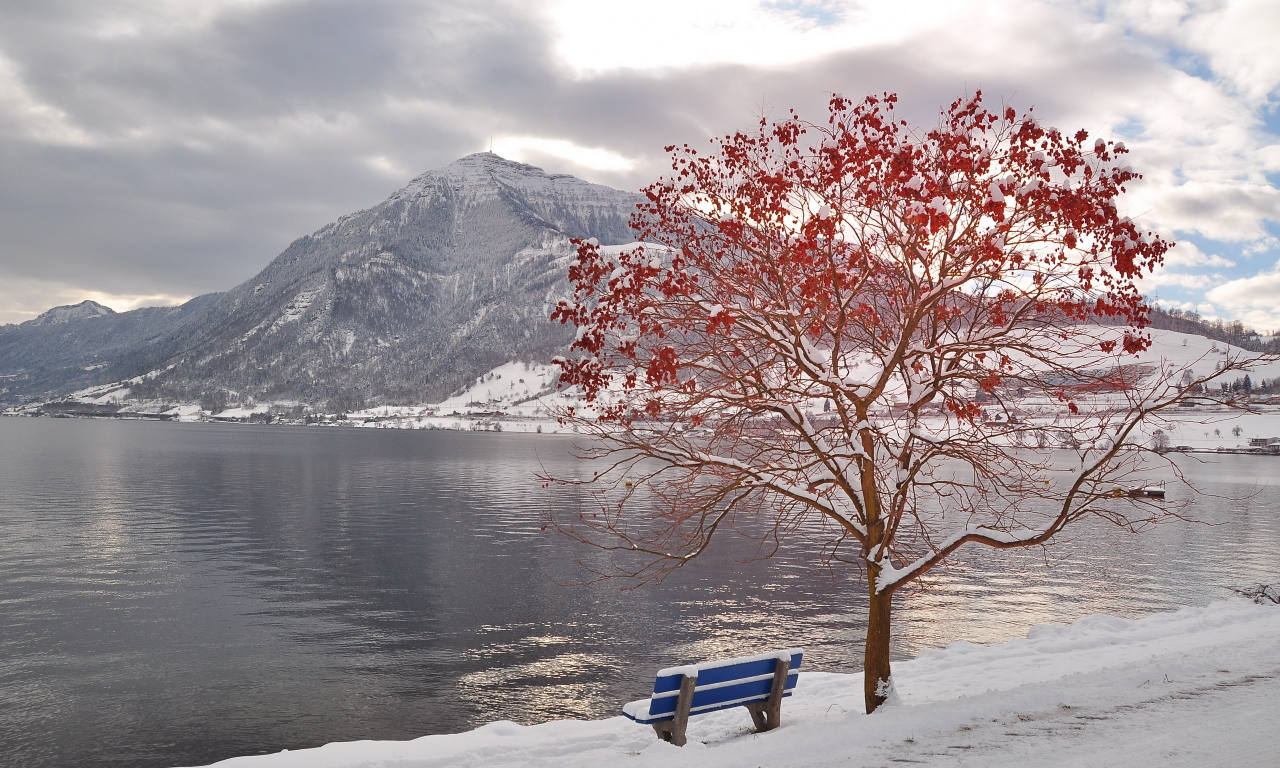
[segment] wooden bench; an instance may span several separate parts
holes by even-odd
[[[689,716],[740,706],[747,706],[758,732],[770,730],[780,725],[781,700],[795,688],[803,655],[801,648],[761,654],[760,655],[665,669],[657,673],[651,698],[627,703],[623,708],[624,715],[638,723],[651,725],[660,738],[677,746],[686,744],[685,730]]]

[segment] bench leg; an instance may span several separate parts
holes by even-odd
[[[672,722],[667,722],[651,724],[657,736],[662,740],[677,746],[684,746],[686,742],[685,734],[683,732],[677,733],[673,727]]]
[[[660,739],[679,747],[684,746],[687,742],[685,733],[694,692],[696,685],[696,677],[686,677],[682,679],[680,691],[678,697],[674,720],[651,724]]]
[[[775,663],[775,671],[769,698],[763,702],[752,703],[747,705],[757,731],[761,732],[771,730],[780,725],[780,711],[782,699],[790,666],[789,661],[778,659]]]

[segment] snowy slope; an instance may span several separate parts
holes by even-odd
[[[1161,766],[1194,768],[1280,766],[1280,607],[1235,600],[1132,620],[1092,615],[1067,626],[1037,626],[1027,638],[989,647],[960,642],[894,665],[898,699],[870,716],[861,713],[861,675],[802,672],[796,695],[783,703],[783,727],[765,734],[752,734],[747,712],[735,708],[690,720],[690,744],[681,749],[657,740],[652,731],[619,716],[601,721],[558,721],[525,727],[508,722],[492,723],[471,732],[399,742],[352,742],[299,751],[227,760],[216,764],[225,768],[403,768],[531,766],[739,767],[876,766],[923,764],[934,766]]]
[[[583,407],[577,388],[560,388],[557,383],[558,369],[552,365],[518,362],[510,362],[497,367],[479,377],[461,392],[438,403],[410,406],[382,406],[356,411],[346,415],[356,425],[383,428],[477,430],[556,434],[565,430],[555,421],[557,411],[567,406]]]
[[[1133,361],[1142,364],[1154,364],[1177,369],[1191,368],[1197,375],[1210,373],[1219,369],[1222,363],[1228,359],[1236,360],[1250,357],[1255,354],[1241,348],[1195,335],[1163,330],[1150,330],[1153,341],[1152,347],[1136,356]],[[1250,375],[1255,384],[1264,379],[1280,378],[1280,361],[1250,369]],[[1239,374],[1231,374],[1232,379]]]
[[[1172,446],[1187,446],[1200,450],[1248,448],[1250,438],[1280,436],[1280,408],[1261,405],[1255,414],[1222,407],[1200,407],[1166,412],[1162,418],[1151,423],[1143,431],[1148,441],[1154,430],[1160,429],[1166,433]],[[1246,350],[1200,336],[1162,330],[1150,330],[1153,346],[1138,355],[1127,359],[1139,364],[1151,365],[1175,382],[1184,370],[1189,370],[1197,377],[1219,370],[1225,361],[1245,359],[1256,355]],[[1255,386],[1265,381],[1280,379],[1280,361],[1251,367],[1247,372]],[[1060,404],[1040,404],[1044,419],[1065,418],[1065,408]],[[1235,372],[1224,375],[1220,382],[1231,384],[1243,374]],[[1095,399],[1094,407],[1104,406],[1111,400],[1104,396]],[[1117,336],[1120,330],[1102,329]],[[1038,406],[1027,404],[1034,412]]]

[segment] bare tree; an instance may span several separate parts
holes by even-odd
[[[579,326],[574,358],[558,360],[565,383],[582,387],[588,410],[567,410],[563,418],[601,440],[591,454],[605,463],[592,483],[620,483],[599,510],[555,525],[613,555],[604,574],[657,580],[699,555],[719,532],[762,519],[773,547],[800,533],[820,536],[822,558],[855,562],[870,595],[865,670],[867,711],[883,703],[891,683],[889,651],[892,595],[965,545],[1008,548],[1040,545],[1089,515],[1134,530],[1170,514],[1158,501],[1129,495],[1133,480],[1155,459],[1139,427],[1203,390],[1204,383],[1251,362],[1230,357],[1211,377],[1183,376],[1133,358],[1149,346],[1145,307],[1133,281],[1159,264],[1170,244],[1117,213],[1115,199],[1136,175],[1124,161],[1124,146],[1042,126],[1030,115],[985,110],[980,95],[953,103],[932,131],[916,131],[894,116],[895,96],[855,103],[834,96],[826,123],[761,120],[758,132],[724,137],[710,156],[672,147],[674,175],[645,189],[648,201],[633,222],[643,245],[617,249],[582,241],[569,274],[576,292],[552,317]]]

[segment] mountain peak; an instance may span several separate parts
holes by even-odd
[[[50,309],[35,318],[22,324],[37,326],[61,324],[79,320],[96,318],[102,316],[115,314],[114,310],[91,300],[86,300],[77,304],[57,306]]]
[[[482,173],[511,173],[525,176],[540,177],[548,177],[552,176],[539,167],[508,159],[492,152],[478,152],[458,159],[443,168],[428,172],[428,174],[460,176],[478,171]]]
[[[433,195],[443,187],[451,187],[453,191],[483,197],[497,194],[501,188],[515,189],[525,194],[576,198],[584,196],[619,202],[635,197],[634,193],[628,193],[582,180],[569,174],[550,174],[539,167],[507,159],[491,152],[481,152],[465,156],[441,168],[428,171],[415,178],[405,187],[393,195],[388,202]]]
[[[167,398],[209,397],[209,403],[228,397],[334,404],[347,411],[369,402],[436,402],[470,386],[476,377],[509,360],[547,361],[573,340],[572,330],[549,319],[556,302],[571,291],[566,278],[572,238],[596,238],[607,246],[633,240],[628,221],[642,197],[487,153],[477,153],[421,175],[386,201],[343,217],[294,242],[254,277],[224,294],[174,310],[122,313],[98,321],[56,326],[62,348],[50,349],[50,328],[0,334],[0,375],[39,366],[41,378],[25,378],[21,393],[8,381],[0,390],[0,403],[38,391],[67,390],[149,374],[146,391]],[[41,325],[106,314],[109,310],[91,303],[55,309],[39,318]]]

